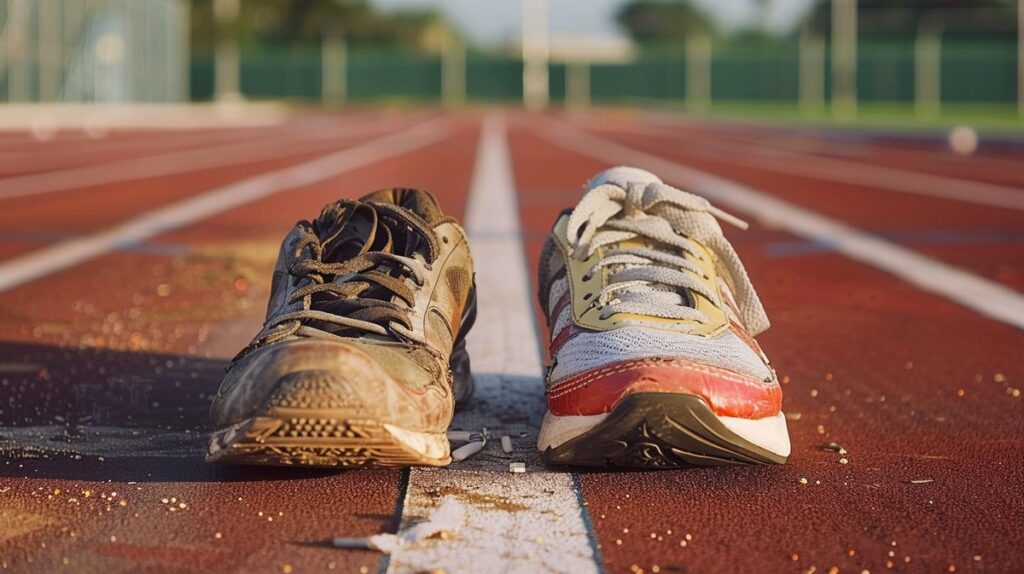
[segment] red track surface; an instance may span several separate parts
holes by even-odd
[[[1020,571],[1024,564],[1024,399],[1012,395],[1024,385],[1024,334],[831,251],[802,250],[803,239],[756,225],[746,233],[727,231],[743,258],[774,324],[760,340],[784,380],[784,401],[795,450],[788,466],[643,473],[586,472],[579,477],[605,567],[610,573],[657,567],[663,572],[857,572]],[[419,186],[437,193],[448,211],[462,217],[474,162],[479,115],[450,117],[450,138],[310,186],[274,195],[0,294],[0,432],[84,416],[101,425],[154,427],[200,434],[206,431],[206,410],[227,360],[259,327],[278,241],[297,219],[314,217],[323,203],[389,186]],[[0,460],[0,567],[19,572],[56,570],[67,560],[70,571],[305,571],[378,569],[378,554],[324,547],[329,537],[366,535],[395,527],[401,472],[302,473],[210,467],[194,456],[34,457],[22,448]],[[701,124],[699,133],[675,128],[656,138],[638,135],[631,120],[619,118],[600,129],[603,136],[741,182],[1016,288],[1024,290],[1024,213],[739,167],[694,135],[765,150],[780,138],[773,132]],[[74,236],[92,233],[187,196],[358,143],[342,137],[319,151],[277,160],[0,201],[0,262]],[[533,266],[555,214],[576,202],[585,178],[606,166],[549,144],[535,130],[559,125],[549,118],[511,115],[509,136],[527,252]],[[1024,177],[1001,166],[1024,157],[953,158],[930,144],[903,150],[865,138],[852,141],[802,134],[824,155],[1019,187]],[[43,144],[11,136],[0,138],[4,156],[41,145],[61,159],[50,170],[164,153],[196,142],[225,143],[238,133],[121,134],[100,142],[72,136]],[[272,137],[302,137],[300,123],[265,130]],[[849,465],[820,446],[831,441],[849,450]],[[16,174],[16,162],[0,158],[1,176]],[[142,152],[120,142],[152,146]]]

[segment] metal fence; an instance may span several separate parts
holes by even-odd
[[[567,67],[586,66],[588,100],[597,103],[660,102],[686,102],[689,60],[683,47],[677,50],[641,54],[633,61],[623,63],[549,64],[549,89],[552,102],[565,101],[569,77]],[[754,102],[797,103],[801,97],[801,47],[795,40],[764,45],[714,46],[709,60],[711,102]],[[952,38],[942,42],[935,78],[938,102],[1014,104],[1017,100],[1015,38]],[[389,99],[431,102],[443,99],[443,56],[377,49],[363,50],[348,50],[343,65],[332,73],[343,74],[347,100],[358,101]],[[245,97],[318,101],[324,98],[324,56],[319,48],[243,49],[240,61],[241,91]],[[921,80],[916,71],[923,63],[914,38],[861,38],[857,61],[857,99],[863,102],[912,103],[920,96]],[[521,102],[523,91],[523,65],[519,57],[470,53],[465,59],[465,100]],[[191,97],[195,100],[210,100],[214,95],[213,57],[194,56],[191,64]],[[814,90],[825,103],[831,96],[831,76],[827,43],[817,58]]]
[[[216,95],[215,57],[190,49],[188,2],[177,0],[0,0],[0,101],[52,101],[147,102],[212,100]],[[730,38],[692,38],[672,49],[640,50],[634,60],[619,62],[551,62],[548,67],[549,101],[576,104],[652,103],[695,106],[723,102],[781,103],[825,107],[833,100],[832,53],[826,30],[813,37],[800,34],[788,38],[738,41]],[[524,61],[506,52],[448,50],[440,54],[405,51],[387,47],[345,46],[338,42],[325,42],[324,46],[242,46],[237,61],[238,90],[247,98],[321,102],[396,100],[420,102],[522,102]],[[934,113],[944,104],[1012,105],[1018,101],[1018,37],[1006,29],[928,32],[926,26],[915,35],[859,33],[856,37],[856,101],[868,103],[914,104],[919,110]]]
[[[188,96],[189,41],[187,4],[173,0],[0,0],[0,98],[9,102],[63,101],[86,102],[161,102],[180,101]]]

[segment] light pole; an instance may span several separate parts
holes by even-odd
[[[833,111],[839,118],[848,119],[856,115],[857,107],[857,0],[832,0],[832,41]]]
[[[1018,44],[1017,65],[1018,87],[1017,94],[1019,115],[1024,119],[1024,0],[1018,0]]]
[[[934,117],[939,114],[941,105],[941,25],[936,21],[930,19],[920,23],[915,41],[915,59],[914,63],[915,81],[915,112],[922,117]]]
[[[240,0],[214,0],[213,8],[215,20],[217,24],[217,37],[214,57],[215,79],[215,100],[234,100],[240,98],[240,59],[236,27],[240,9]]]
[[[802,29],[799,38],[799,58],[800,62],[799,75],[799,106],[802,113],[806,115],[813,115],[821,112],[824,100],[824,43],[821,35],[814,32],[810,24],[805,24]]]
[[[711,36],[704,30],[692,30],[685,36],[685,57],[686,83],[685,87],[687,108],[692,111],[700,112],[705,111],[709,108],[712,96],[711,79],[711,67],[712,45]]]
[[[336,105],[344,103],[347,95],[347,48],[344,38],[334,25],[325,28],[323,35],[321,51],[321,92],[322,102],[329,105]]]
[[[447,28],[444,35],[441,55],[442,61],[442,103],[448,107],[459,107],[465,103],[466,89],[465,71],[466,67],[466,61],[465,46],[453,30]]]
[[[548,64],[549,54],[547,8],[547,0],[522,0],[522,29],[523,91],[524,103],[529,110],[541,110],[547,106],[549,98],[548,81]]]

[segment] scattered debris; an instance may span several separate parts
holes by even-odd
[[[507,435],[503,435],[501,438],[501,443],[502,449],[506,454],[513,453],[513,448],[512,444],[511,437]]]
[[[829,443],[821,446],[822,449],[829,452],[834,452],[840,455],[840,458],[838,460],[839,463],[845,465],[849,463],[848,452],[846,449],[837,443],[833,442]]]
[[[457,431],[448,431],[447,436],[448,440],[453,443],[464,443],[472,440],[473,436],[480,433],[475,433],[471,431],[455,430]]]
[[[526,466],[525,462],[513,462],[509,464],[509,471],[512,473],[526,473]]]
[[[451,456],[453,461],[458,462],[462,461],[479,452],[484,448],[490,435],[485,427],[478,432],[468,431],[448,431],[447,436],[451,443],[466,443],[452,451]]]
[[[486,443],[486,438],[481,437],[480,440],[476,440],[469,442],[462,446],[452,451],[451,456],[452,460],[457,462],[462,461],[482,450]]]
[[[332,545],[337,548],[354,549],[374,549],[389,554],[402,547],[414,545],[422,541],[435,536],[449,536],[454,533],[464,525],[466,518],[466,511],[465,506],[453,497],[446,497],[429,518],[401,530],[395,534],[386,533],[362,538],[336,538],[332,540]]]

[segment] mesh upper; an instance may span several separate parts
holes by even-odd
[[[549,380],[552,384],[585,372],[619,362],[647,358],[685,359],[737,372],[763,380],[774,380],[774,374],[751,348],[731,330],[711,338],[636,326],[625,326],[602,332],[582,332],[570,338],[557,352]]]
[[[711,337],[647,326],[634,322],[604,331],[581,331],[570,338],[555,352],[548,382],[553,384],[574,376],[618,362],[649,358],[684,359],[733,371],[763,380],[775,380],[775,375],[760,352],[754,349],[731,329]],[[572,310],[571,305],[562,310],[558,317],[550,317],[556,303],[568,289],[568,280],[564,275],[565,261],[553,238],[549,237],[542,254],[539,271],[540,299],[548,318],[552,340],[572,324]],[[589,187],[602,183],[627,184],[629,179],[642,176],[658,181],[653,175],[630,168],[616,168],[595,177]],[[733,318],[732,309],[726,307],[727,313]],[[731,293],[729,286],[722,284],[723,288]],[[744,293],[748,297],[757,297],[751,293]]]

